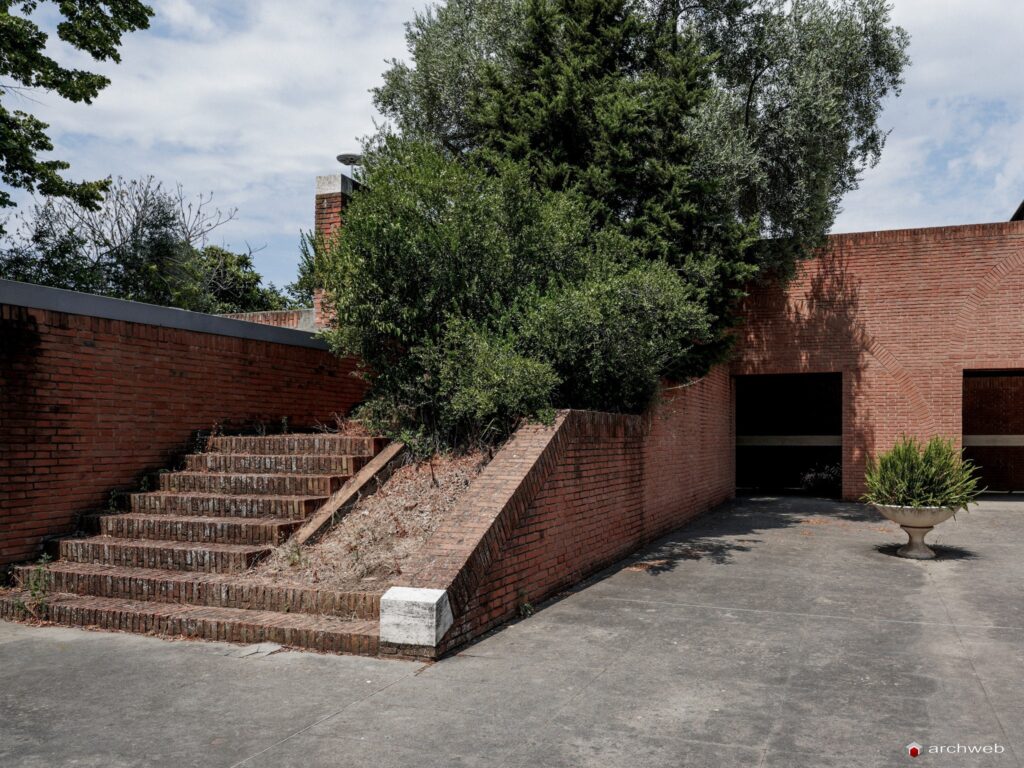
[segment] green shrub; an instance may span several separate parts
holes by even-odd
[[[411,349],[406,362],[407,377],[401,380],[391,377],[389,390],[378,388],[359,412],[359,416],[374,430],[393,435],[407,443],[417,456],[426,456],[440,450],[499,442],[511,434],[524,418],[548,421],[553,417],[552,397],[559,380],[549,364],[520,355],[508,339],[481,330],[468,321],[452,319],[439,342],[427,342]]]
[[[865,501],[873,504],[912,507],[943,507],[957,510],[964,509],[980,495],[975,464],[962,458],[962,452],[956,449],[952,440],[934,436],[925,446],[914,438],[902,437],[892,449],[869,461],[866,473],[867,492],[864,497]]]
[[[490,165],[454,159],[439,149],[391,137],[365,155],[365,182],[347,207],[345,225],[330,257],[324,260],[326,281],[337,309],[338,325],[325,334],[336,352],[358,356],[373,387],[361,416],[383,431],[428,450],[504,438],[520,419],[549,412],[558,378],[543,359],[531,359],[516,350],[511,321],[539,296],[566,281],[583,279],[594,256],[588,217],[573,195],[539,192],[521,167],[504,162]]]
[[[442,427],[452,443],[485,442],[502,439],[510,434],[525,416],[550,421],[552,395],[559,381],[550,364],[518,354],[510,341],[478,331],[465,323],[454,323],[442,343],[432,351],[433,358],[425,368],[438,371],[438,395]]]
[[[711,321],[703,305],[695,298],[693,289],[667,264],[657,262],[640,264],[618,275],[597,275],[576,286],[567,287],[542,298],[526,314],[521,331],[523,349],[535,357],[548,361],[561,380],[556,400],[559,405],[609,411],[642,411],[657,390],[660,377],[684,376],[691,366],[695,347],[711,339]]]
[[[450,318],[462,318],[489,329],[527,293],[542,292],[554,281],[575,279],[585,273],[589,230],[585,213],[571,196],[537,192],[523,169],[507,164],[492,174],[477,164],[456,160],[439,150],[413,141],[391,138],[365,155],[364,188],[353,194],[335,256],[328,260],[328,283],[337,304],[338,328],[330,337],[339,351],[356,354],[381,376],[388,376],[390,366],[414,345],[439,342]]]

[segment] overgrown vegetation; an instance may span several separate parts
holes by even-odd
[[[962,458],[962,451],[956,449],[952,440],[935,437],[923,445],[915,438],[902,437],[892,449],[870,460],[866,472],[867,492],[863,498],[867,503],[908,507],[942,507],[956,510],[965,509],[981,494],[976,466],[970,461]]]
[[[417,16],[407,30],[412,64],[394,63],[374,97],[389,122],[366,146],[360,188],[346,212],[345,226],[319,271],[337,304],[338,326],[329,334],[336,351],[361,357],[374,387],[364,415],[379,429],[440,447],[499,439],[525,417],[544,417],[554,406],[636,411],[647,405],[661,378],[699,377],[728,350],[735,303],[751,280],[787,276],[795,260],[822,242],[843,193],[854,187],[861,170],[878,159],[885,139],[877,124],[882,98],[900,88],[907,38],[890,20],[885,0],[705,0],[685,5],[657,0],[452,0]]]
[[[289,543],[277,548],[270,557],[253,568],[245,578],[266,583],[307,585],[314,584],[325,589],[383,592],[398,580],[429,538],[449,517],[487,461],[487,454],[468,452],[458,456],[436,456],[429,460],[401,465],[374,494],[362,498],[315,543],[299,546]]]
[[[17,605],[19,612],[30,617],[34,620],[41,621],[47,619],[49,596],[49,590],[47,570],[46,566],[51,560],[49,555],[43,554],[25,578],[24,589],[27,594],[24,598],[19,598]]]

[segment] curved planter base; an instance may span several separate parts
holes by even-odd
[[[902,525],[901,527],[908,535],[908,542],[895,553],[899,556],[912,559],[923,560],[934,559],[937,555],[924,541],[926,535],[932,530],[934,526],[916,527]]]
[[[917,508],[875,504],[875,508],[884,516],[899,525],[908,535],[908,542],[896,552],[898,556],[919,560],[928,560],[936,558],[936,554],[925,542],[925,536],[937,525],[953,516],[956,510],[948,507],[921,507]]]

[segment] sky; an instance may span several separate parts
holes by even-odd
[[[68,104],[52,94],[33,95],[34,102],[22,106],[50,124],[56,156],[71,162],[73,178],[138,177],[151,174],[169,186],[180,183],[191,195],[212,194],[215,207],[238,210],[236,218],[213,234],[213,243],[241,250],[254,248],[257,270],[280,286],[295,278],[299,233],[312,227],[315,176],[342,171],[334,158],[341,152],[352,151],[378,120],[368,91],[379,83],[388,59],[405,57],[404,24],[427,0],[149,0],[157,14],[150,29],[126,36],[120,65],[98,65],[60,49],[61,60],[108,74],[113,82],[90,106]],[[1022,0],[894,0],[894,20],[910,32],[912,61],[901,97],[888,101],[880,121],[891,133],[880,164],[865,172],[860,188],[847,196],[833,232],[844,232],[1007,220],[1024,197],[1024,8]]]

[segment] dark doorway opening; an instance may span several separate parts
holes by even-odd
[[[962,433],[965,457],[979,465],[983,485],[991,491],[1007,492],[1024,491],[1024,370],[965,371],[963,383],[963,416]]]
[[[742,491],[806,493],[818,496],[839,497],[842,489],[842,375],[838,373],[814,373],[816,374],[752,375],[736,377],[736,458],[737,488]]]

